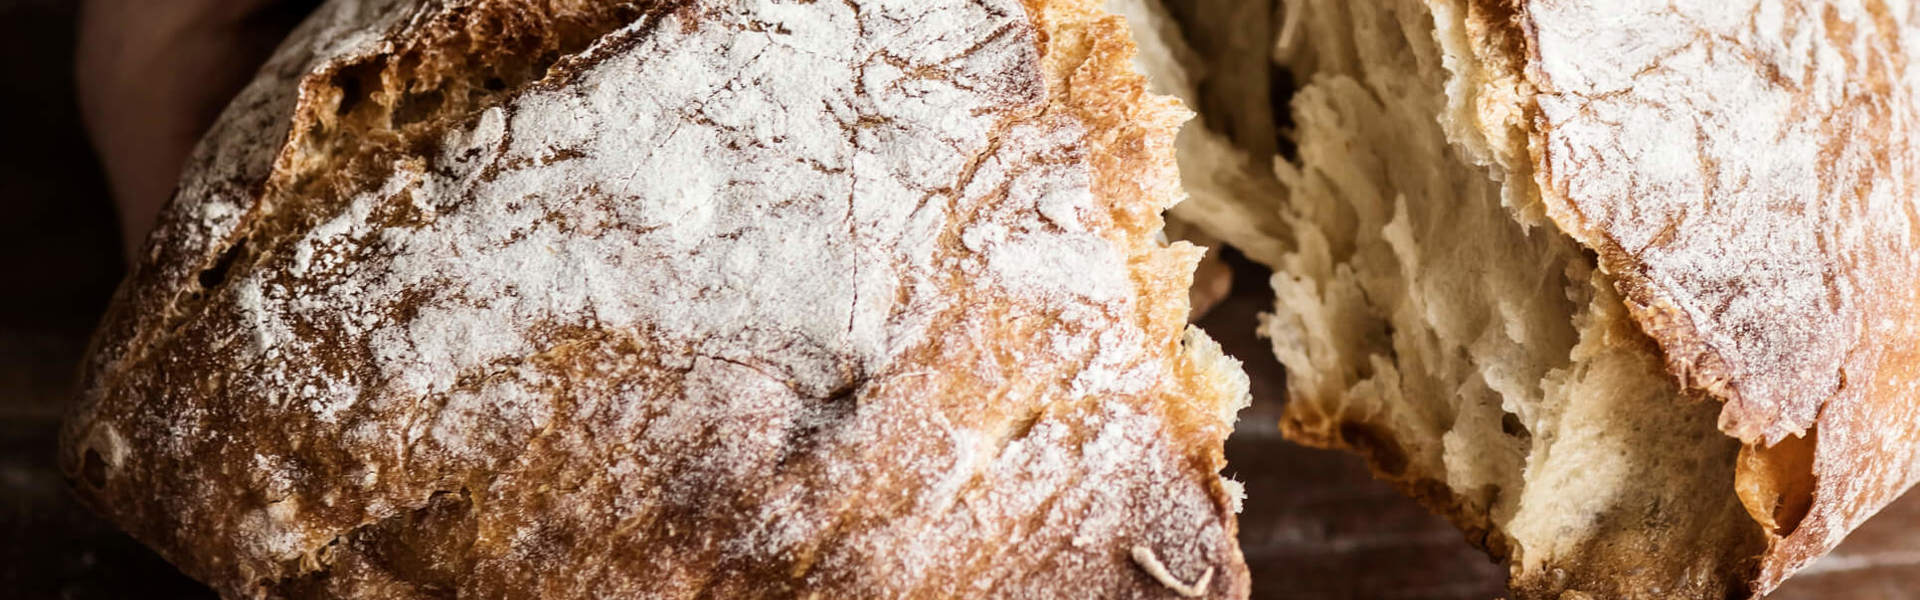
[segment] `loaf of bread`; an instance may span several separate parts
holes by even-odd
[[[1089,0],[745,0],[332,0],[293,35],[208,134],[95,340],[59,457],[84,501],[225,597],[426,598],[930,597],[1246,597],[1249,577],[1235,542],[1238,485],[1222,476],[1222,443],[1247,395],[1244,375],[1205,335],[1186,327],[1188,286],[1199,248],[1156,241],[1161,212],[1178,197],[1172,134],[1188,113],[1145,89],[1124,24]]]
[[[1289,0],[1265,23],[1200,10],[1195,26],[1205,34],[1262,26],[1270,43],[1243,49],[1274,61],[1271,95],[1200,99],[1203,110],[1272,111],[1281,145],[1265,154],[1217,132],[1180,140],[1185,180],[1243,182],[1239,187],[1198,188],[1182,212],[1225,217],[1192,220],[1274,267],[1277,307],[1263,328],[1289,375],[1290,402],[1281,428],[1296,441],[1359,451],[1381,476],[1450,518],[1511,569],[1517,598],[1726,598],[1765,594],[1911,485],[1920,473],[1920,383],[1920,164],[1912,140],[1920,120],[1920,5],[1880,1]]]

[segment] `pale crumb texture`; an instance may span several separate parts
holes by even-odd
[[[1159,213],[1176,197],[1171,133],[1184,116],[1173,102],[1146,94],[1121,22],[1083,1],[638,3],[625,23],[551,4],[556,40],[577,22],[612,27],[521,88],[508,81],[367,94],[364,57],[399,52],[443,22],[465,23],[467,33],[545,13],[503,0],[436,4],[331,2],[236,106],[208,143],[147,263],[121,293],[123,321],[104,330],[62,458],[85,497],[185,570],[232,597],[426,598],[775,597],[1244,597],[1248,589],[1220,447],[1246,397],[1246,378],[1209,338],[1186,329],[1186,289],[1199,249],[1154,242]],[[1185,575],[1195,589],[1171,590],[1131,557],[1150,547],[1162,572]],[[454,56],[487,43],[471,33],[434,50]],[[329,146],[334,131],[360,132],[365,146]]]
[[[1368,457],[1379,474],[1453,519],[1478,544],[1509,563],[1512,592],[1523,598],[1557,598],[1575,592],[1606,598],[1721,598],[1760,547],[1758,533],[1731,492],[1737,443],[1715,432],[1711,406],[1685,403],[1620,302],[1573,240],[1549,228],[1523,224],[1531,205],[1528,165],[1495,152],[1505,140],[1480,138],[1479,128],[1448,123],[1472,112],[1477,88],[1450,85],[1451,75],[1476,70],[1468,10],[1447,3],[1396,2],[1294,2],[1295,35],[1277,56],[1307,82],[1291,101],[1300,158],[1275,169],[1290,200],[1280,212],[1296,229],[1297,244],[1273,280],[1278,302],[1264,329],[1289,372],[1293,398],[1281,427],[1296,441],[1355,449]]]
[[[1204,238],[1222,240],[1252,259],[1271,268],[1279,263],[1292,237],[1287,226],[1272,209],[1283,201],[1271,168],[1272,152],[1236,146],[1232,134],[1270,141],[1275,138],[1265,78],[1266,24],[1271,8],[1264,2],[1242,2],[1235,0],[1198,0],[1167,3],[1160,0],[1107,0],[1109,9],[1126,16],[1142,52],[1136,62],[1156,92],[1177,96],[1195,110],[1217,113],[1188,121],[1175,139],[1183,189],[1188,198],[1169,211],[1170,229],[1191,229]],[[1206,24],[1206,39],[1186,40],[1168,8],[1178,4],[1194,21]],[[1220,56],[1240,58],[1231,64],[1210,63],[1192,45],[1211,44]],[[1234,129],[1225,133],[1215,126]],[[1218,98],[1217,107],[1206,104]]]

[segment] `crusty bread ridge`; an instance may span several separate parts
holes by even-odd
[[[1298,151],[1276,162],[1277,187],[1243,194],[1196,194],[1184,211],[1224,213],[1263,207],[1289,223],[1287,234],[1250,236],[1243,228],[1214,231],[1231,244],[1284,245],[1283,257],[1248,253],[1276,268],[1277,311],[1264,328],[1289,371],[1291,399],[1283,429],[1296,440],[1367,454],[1376,472],[1453,520],[1513,569],[1512,589],[1522,598],[1718,598],[1766,593],[1912,484],[1920,450],[1911,350],[1917,334],[1916,164],[1910,141],[1916,117],[1915,5],[1896,2],[1592,2],[1576,0],[1297,0],[1281,3],[1269,53],[1301,83],[1289,104]],[[1258,180],[1262,165],[1182,158],[1186,180]]]
[[[1184,321],[1195,247],[1154,242],[1161,212],[1178,194],[1171,138],[1185,111],[1145,91],[1123,23],[1082,0],[800,3],[333,0],[299,28],[201,143],[144,256],[121,288],[93,346],[59,458],[84,500],[224,597],[505,598],[750,596],[1245,597],[1249,580],[1234,540],[1238,486],[1221,476],[1221,445],[1247,392],[1237,364]]]

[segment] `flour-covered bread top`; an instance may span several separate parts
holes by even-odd
[[[1237,365],[1186,324],[1186,290],[1198,248],[1154,242],[1160,214],[1177,196],[1170,138],[1184,111],[1143,91],[1123,23],[1081,0],[950,2],[333,1],[300,28],[211,131],[97,338],[60,456],[85,500],[188,572],[231,597],[639,597],[832,595],[1051,597],[1244,597],[1248,578],[1234,541],[1237,486],[1221,477],[1221,444],[1247,392]]]

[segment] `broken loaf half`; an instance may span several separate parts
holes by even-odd
[[[1304,0],[1270,3],[1253,18],[1220,12],[1221,2],[1169,0],[1195,37],[1262,40],[1240,51],[1267,56],[1272,70],[1158,62],[1160,82],[1199,80],[1208,124],[1280,123],[1262,136],[1192,124],[1181,136],[1181,160],[1194,199],[1174,211],[1274,267],[1277,306],[1262,328],[1288,372],[1290,396],[1282,429],[1295,440],[1361,452],[1379,475],[1449,517],[1512,569],[1512,591],[1521,598],[1727,598],[1762,594],[1826,551],[1920,476],[1920,372],[1920,163],[1913,142],[1920,116],[1920,6],[1881,1]]]
[[[1186,112],[1143,89],[1124,24],[1083,0],[847,1],[332,0],[290,38],[205,137],[142,257],[117,296],[85,364],[80,403],[65,427],[60,461],[86,502],[225,597],[429,598],[908,597],[1244,597],[1249,579],[1234,540],[1238,486],[1222,477],[1222,442],[1246,396],[1245,379],[1209,338],[1187,327],[1186,291],[1199,248],[1155,242],[1161,213],[1178,196],[1171,137]]]

